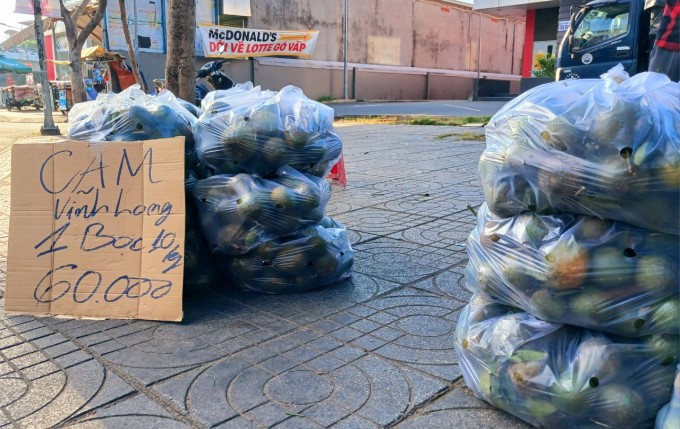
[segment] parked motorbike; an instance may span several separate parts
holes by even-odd
[[[221,70],[222,66],[226,61],[225,58],[220,60],[212,61],[205,64],[199,69],[196,76],[195,99],[195,104],[200,107],[202,99],[210,92],[216,90],[224,90],[229,89],[234,86],[234,82]],[[164,79],[153,79],[156,94],[165,89],[166,84]]]
[[[155,89],[155,94],[157,94],[161,92],[161,91],[165,89],[165,79],[153,79],[153,81]]]
[[[197,73],[197,82],[195,92],[195,102],[197,106],[200,106],[203,99],[210,91],[217,90],[224,90],[232,88],[234,86],[234,82],[221,70],[222,66],[226,61],[226,59],[222,59],[220,60],[212,61],[205,64]],[[199,79],[204,79],[200,81]]]

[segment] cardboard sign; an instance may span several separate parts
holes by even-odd
[[[205,57],[240,58],[267,56],[295,56],[305,58],[311,58],[318,35],[318,30],[300,31],[265,30],[208,25],[198,25]]]
[[[63,315],[76,317],[121,318],[178,321],[182,320],[182,297],[185,213],[184,172],[184,144],[181,138],[133,142],[73,142],[15,144],[12,150],[12,174],[9,249],[5,312],[39,315]]]

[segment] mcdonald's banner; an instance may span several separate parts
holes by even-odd
[[[293,56],[305,58],[311,58],[318,36],[318,30],[298,31],[264,30],[208,25],[198,25],[205,57],[234,58],[242,58],[264,56]]]

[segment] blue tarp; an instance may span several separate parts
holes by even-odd
[[[12,59],[0,55],[0,72],[15,72],[25,74],[32,73],[32,68]]]

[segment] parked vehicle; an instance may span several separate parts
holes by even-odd
[[[650,37],[650,25],[658,9],[654,7],[645,8],[645,0],[595,0],[577,9],[573,8],[570,21],[570,27],[559,46],[556,75],[557,80],[576,78],[596,78],[619,63],[623,65],[626,72],[631,75],[648,70],[649,57],[653,44],[653,36]]]
[[[229,89],[234,86],[234,82],[221,70],[222,66],[226,61],[226,59],[220,59],[222,60],[211,61],[202,66],[197,73],[196,81],[197,81],[195,92],[195,102],[197,106],[200,106],[203,99],[210,91],[217,90],[224,90]]]
[[[154,86],[155,90],[155,94],[156,94],[160,93],[164,88],[165,90],[165,79],[153,79]],[[153,92],[152,95],[154,95]]]
[[[2,104],[2,106],[8,110],[15,108],[20,111],[23,107],[33,107],[37,110],[40,110],[43,106],[43,99],[39,86],[27,85],[21,85],[17,86],[10,86],[0,89]]]
[[[197,73],[196,79],[195,96],[195,104],[200,107],[203,99],[208,93],[214,90],[225,90],[234,86],[234,82],[221,70],[222,66],[227,60],[223,59],[209,62],[202,66]],[[154,79],[155,92],[158,93],[164,89],[166,84],[164,79]]]
[[[62,113],[62,115],[67,115],[73,104],[71,82],[69,81],[50,81],[50,85],[52,90],[52,95],[54,106],[54,110]]]

